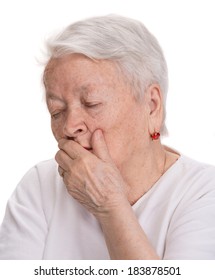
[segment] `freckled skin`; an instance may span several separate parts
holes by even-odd
[[[44,77],[44,81],[47,94],[47,102],[50,113],[57,111],[64,111],[57,119],[52,118],[52,130],[57,141],[61,138],[72,137],[80,144],[85,147],[91,147],[91,138],[94,131],[99,128],[103,131],[104,135],[109,151],[114,162],[119,168],[143,147],[144,143],[144,135],[147,130],[147,126],[144,115],[145,113],[143,104],[137,102],[132,95],[130,87],[125,83],[121,73],[112,62],[106,61],[101,61],[95,62],[81,55],[73,55],[57,59],[52,59],[47,66]],[[100,104],[94,108],[89,108],[84,105],[85,101]],[[58,99],[48,98],[50,93]]]

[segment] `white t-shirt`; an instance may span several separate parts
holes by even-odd
[[[57,163],[53,160],[39,163],[27,173],[19,184],[8,203],[4,220],[0,229],[0,259],[110,259],[101,228],[95,217],[69,195],[57,170]],[[163,259],[215,259],[215,167],[199,163],[182,155],[178,160],[159,180],[153,187],[132,206],[138,220],[159,256]]]

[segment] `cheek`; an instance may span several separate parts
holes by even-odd
[[[58,121],[51,120],[51,129],[54,136],[57,141],[61,138],[63,138],[63,123]]]
[[[132,136],[127,133],[128,125],[126,122],[115,122],[111,123],[109,118],[109,120],[102,128],[102,124],[101,127],[102,131],[103,130],[105,140],[110,154],[115,164],[119,167],[126,153],[127,147],[129,146],[129,142],[131,142],[131,138]]]
[[[119,170],[122,164],[128,156],[127,157],[128,149],[127,151],[129,141],[120,135],[116,133],[104,133],[105,141],[106,139],[106,144],[108,148],[109,153],[113,161],[117,167]]]
[[[128,111],[123,115],[116,117],[113,121],[110,117],[104,132],[105,138],[111,157],[119,169],[120,165],[132,155],[137,146],[141,145],[144,140],[146,136],[146,128],[143,119],[137,114]]]

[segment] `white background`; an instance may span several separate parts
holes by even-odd
[[[110,0],[106,1],[96,0],[58,0],[26,0],[12,1],[0,1],[0,222],[3,218],[6,202],[20,179],[28,169],[40,161],[54,157],[57,150],[57,146],[51,133],[48,113],[43,98],[43,89],[41,84],[43,53],[45,39],[62,28],[75,21],[83,18],[114,13],[135,18],[141,20],[158,39],[164,51],[168,63],[170,84],[167,111],[167,124],[169,131],[169,137],[164,142],[190,157],[215,165],[215,109],[215,75],[215,10],[213,0],[183,0],[179,1],[167,0]]]

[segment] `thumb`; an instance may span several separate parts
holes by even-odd
[[[99,158],[104,161],[108,162],[112,161],[111,156],[110,156],[108,148],[106,144],[104,136],[102,130],[98,129],[96,130],[95,130],[93,134],[91,139],[91,143],[93,150],[94,154]]]

